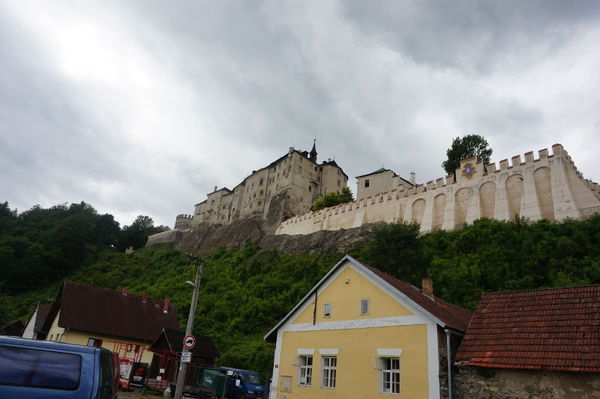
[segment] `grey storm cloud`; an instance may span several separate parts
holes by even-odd
[[[284,154],[290,146],[308,150],[316,137],[320,159],[335,158],[350,177],[385,166],[405,176],[414,170],[420,183],[442,176],[445,151],[454,137],[475,132],[486,137],[494,149],[494,161],[561,142],[587,178],[600,181],[596,164],[600,122],[600,55],[596,48],[600,38],[600,3],[593,1],[452,1],[218,1],[79,1],[0,1],[0,199],[23,211],[35,204],[44,206],[84,200],[128,225],[139,214],[151,215],[157,223],[172,225],[176,213],[189,213],[213,186],[233,186],[250,173]]]

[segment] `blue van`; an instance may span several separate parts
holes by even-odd
[[[76,399],[116,399],[116,394],[113,383],[113,368],[112,352],[106,349],[46,341],[41,341],[12,337],[0,336],[0,398],[5,399],[21,398],[34,399]]]
[[[265,391],[264,387],[261,383],[257,372],[240,369],[227,367],[221,367],[219,370],[229,376],[226,397],[230,399],[265,399]]]

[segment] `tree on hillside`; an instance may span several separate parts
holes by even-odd
[[[479,135],[467,135],[461,138],[457,137],[454,139],[451,146],[447,151],[447,160],[442,163],[442,166],[447,174],[454,174],[457,168],[459,168],[461,160],[470,157],[476,157],[478,161],[483,161],[484,165],[490,162],[490,158],[493,150],[489,146],[487,140],[483,137]]]
[[[117,247],[120,251],[124,251],[127,248],[131,247],[137,249],[145,246],[148,236],[157,233],[169,230],[169,227],[160,225],[161,226],[155,226],[152,218],[148,216],[139,215],[130,226],[124,226],[120,234]]]
[[[104,214],[97,219],[95,226],[92,232],[93,239],[97,243],[97,247],[100,248],[104,246],[116,245],[119,237],[120,229],[119,223],[115,221],[113,215],[109,214]]]
[[[311,210],[314,211],[333,206],[343,203],[353,201],[354,199],[353,195],[348,186],[345,186],[340,193],[331,192],[317,198],[311,206]]]
[[[420,226],[415,223],[392,223],[381,226],[375,229],[371,236],[371,240],[364,251],[355,255],[368,264],[405,281],[410,282],[416,285],[420,285],[421,279],[427,275],[427,269],[429,262],[428,256],[424,252],[423,244],[419,234]]]

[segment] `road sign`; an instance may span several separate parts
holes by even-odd
[[[192,335],[186,335],[183,341],[183,344],[186,349],[191,350],[195,345],[195,337]]]
[[[181,361],[183,363],[189,363],[191,362],[191,358],[192,356],[191,352],[182,352]]]

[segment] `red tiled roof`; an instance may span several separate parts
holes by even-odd
[[[456,360],[470,366],[519,369],[538,369],[583,372],[600,372],[600,285],[569,287],[505,293],[484,294],[456,356]]]
[[[369,266],[365,266],[381,278],[398,290],[403,293],[416,303],[452,329],[464,332],[466,331],[472,316],[471,312],[458,306],[447,302],[437,297],[433,298],[427,295],[421,290],[411,284],[398,279]]]
[[[143,304],[143,297],[134,295],[124,295],[120,292],[73,282],[64,282],[46,323],[45,327],[49,327],[58,311],[60,311],[58,326],[99,334],[151,342],[158,336],[163,328],[178,330],[180,327],[175,313],[175,309],[172,303],[168,306],[167,313],[163,313],[163,301],[157,301],[149,298]]]

